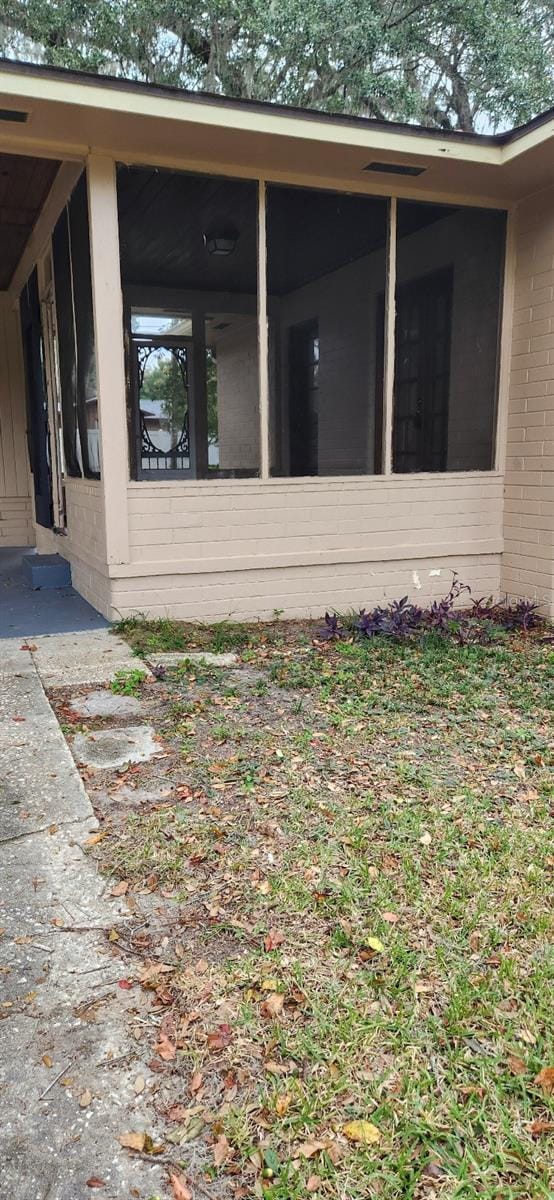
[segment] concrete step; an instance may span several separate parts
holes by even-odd
[[[25,584],[33,590],[62,588],[71,586],[71,571],[69,562],[57,554],[32,554],[23,556],[22,563],[23,576]]]

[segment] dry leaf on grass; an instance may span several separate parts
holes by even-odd
[[[224,1049],[229,1045],[232,1039],[232,1031],[230,1025],[223,1023],[218,1026],[217,1030],[210,1032],[207,1036],[207,1044],[209,1049],[213,1051]]]
[[[369,1145],[377,1145],[381,1140],[382,1135],[376,1126],[367,1120],[353,1120],[345,1124],[342,1128],[343,1134],[351,1141],[362,1144]]]
[[[306,1141],[299,1146],[297,1150],[297,1154],[305,1159],[309,1159],[327,1148],[327,1141],[313,1141]]]
[[[261,1011],[264,1016],[270,1018],[275,1018],[282,1012],[284,1004],[284,995],[280,993],[271,993],[261,1005]]]
[[[530,1133],[535,1136],[546,1132],[550,1132],[554,1131],[554,1121],[537,1119],[530,1124],[528,1128]]]
[[[507,1064],[512,1074],[517,1075],[524,1075],[527,1071],[527,1067],[524,1061],[516,1055],[510,1054],[507,1058]]]
[[[535,1077],[534,1082],[544,1090],[548,1094],[552,1094],[554,1091],[554,1067],[544,1067]]]
[[[264,939],[264,951],[269,952],[275,949],[284,942],[283,934],[276,930],[271,929]]]
[[[217,1167],[223,1166],[234,1153],[228,1142],[227,1138],[222,1134],[214,1145],[213,1150],[214,1165]]]
[[[292,1097],[290,1093],[283,1093],[277,1096],[275,1104],[275,1111],[280,1118],[286,1115],[292,1101]]]

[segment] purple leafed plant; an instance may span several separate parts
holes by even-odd
[[[471,608],[456,607],[462,595],[471,598],[471,588],[454,573],[450,590],[442,599],[433,601],[426,610],[410,602],[407,595],[384,606],[377,606],[369,612],[362,608],[354,620],[348,620],[346,629],[339,624],[339,616],[325,612],[325,627],[319,631],[320,640],[337,641],[352,634],[369,638],[381,636],[399,639],[413,637],[416,632],[430,631],[452,637],[461,645],[485,645],[494,640],[500,630],[514,631],[519,630],[526,632],[540,623],[539,610],[540,604],[522,598],[512,606],[486,597],[471,601]]]
[[[318,630],[318,639],[325,641],[332,641],[341,640],[344,636],[344,631],[340,625],[338,615],[334,613],[330,613],[325,611],[325,626]]]

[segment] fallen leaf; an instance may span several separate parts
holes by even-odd
[[[108,934],[108,941],[113,942],[119,942],[119,935],[113,927]]]
[[[229,1025],[224,1023],[219,1025],[217,1030],[213,1031],[207,1035],[207,1045],[210,1050],[221,1050],[227,1047],[230,1043],[232,1039],[232,1031]]]
[[[45,1053],[42,1057],[42,1061],[43,1063],[47,1068],[51,1068],[53,1065],[53,1061],[50,1055],[46,1054]]]
[[[164,1032],[160,1032],[159,1039],[155,1046],[155,1051],[163,1061],[169,1062],[174,1060],[176,1056],[176,1046],[168,1037]]]
[[[527,1071],[527,1066],[523,1060],[515,1055],[510,1054],[507,1058],[507,1063],[511,1073],[517,1076],[525,1074]]]
[[[342,1128],[343,1134],[351,1141],[368,1145],[377,1145],[381,1140],[382,1135],[376,1126],[367,1120],[353,1120],[345,1124]]]
[[[284,942],[283,934],[276,930],[272,929],[268,933],[264,939],[264,951],[269,952],[275,949]]]
[[[309,1175],[306,1185],[307,1192],[312,1193],[317,1191],[319,1186],[321,1182],[321,1178],[317,1175]]]
[[[104,1180],[96,1176],[91,1176],[86,1182],[86,1186],[92,1189],[105,1188],[106,1184]]]
[[[543,1067],[533,1081],[539,1086],[548,1094],[554,1093],[554,1067]]]
[[[304,1158],[309,1159],[327,1148],[327,1143],[324,1141],[306,1141],[299,1146],[296,1153]]]
[[[92,1094],[89,1089],[85,1089],[79,1098],[79,1105],[81,1108],[85,1108],[89,1106],[92,1100]]]
[[[546,1132],[550,1132],[554,1131],[554,1121],[550,1120],[541,1120],[539,1119],[534,1121],[528,1126],[529,1132],[533,1135],[539,1135]]]
[[[172,1170],[169,1171],[169,1182],[172,1189],[174,1200],[192,1200],[192,1194],[186,1185],[182,1177]]]
[[[85,847],[89,846],[93,846],[99,844],[107,835],[108,830],[104,830],[104,831],[94,834],[87,838],[83,844]]]
[[[393,912],[387,911],[381,914],[383,920],[390,924],[395,924],[400,920],[399,915]]]
[[[118,981],[118,987],[123,990],[131,990],[133,987],[133,983],[127,979],[122,979]]]
[[[192,1077],[189,1087],[190,1092],[194,1095],[202,1086],[203,1080],[203,1076],[201,1072],[195,1072]]]
[[[111,896],[118,897],[126,894],[129,888],[129,881],[123,880],[116,884],[111,890]]]
[[[284,1005],[284,995],[280,993],[271,993],[261,1005],[261,1011],[263,1015],[269,1018],[275,1018],[282,1012]]]
[[[432,841],[432,835],[427,831],[426,830],[419,840],[421,845],[427,846],[431,845]]]
[[[140,1075],[136,1077],[133,1087],[135,1094],[139,1095],[144,1091],[145,1087],[145,1081],[144,1076]]]
[[[232,1156],[233,1152],[226,1137],[222,1133],[213,1147],[214,1165],[217,1167],[221,1166]]]
[[[383,944],[379,938],[372,936],[365,938],[365,944],[372,950],[376,953],[381,954],[385,953],[385,948]]]
[[[275,1104],[275,1110],[278,1116],[283,1117],[287,1112],[292,1101],[292,1097],[290,1093],[283,1093],[277,1096]]]
[[[138,1131],[134,1132],[130,1131],[119,1135],[118,1140],[123,1147],[142,1152],[145,1148],[146,1135],[144,1131]]]

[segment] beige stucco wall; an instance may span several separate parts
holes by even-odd
[[[502,587],[512,595],[537,597],[544,601],[546,609],[554,615],[553,555],[554,551],[554,187],[520,204],[516,219],[516,268],[513,339],[511,348],[510,385],[507,437],[506,485]]]
[[[27,453],[23,366],[18,316],[6,294],[0,293],[0,546],[23,546],[33,544],[32,511],[30,495],[30,478]]]

